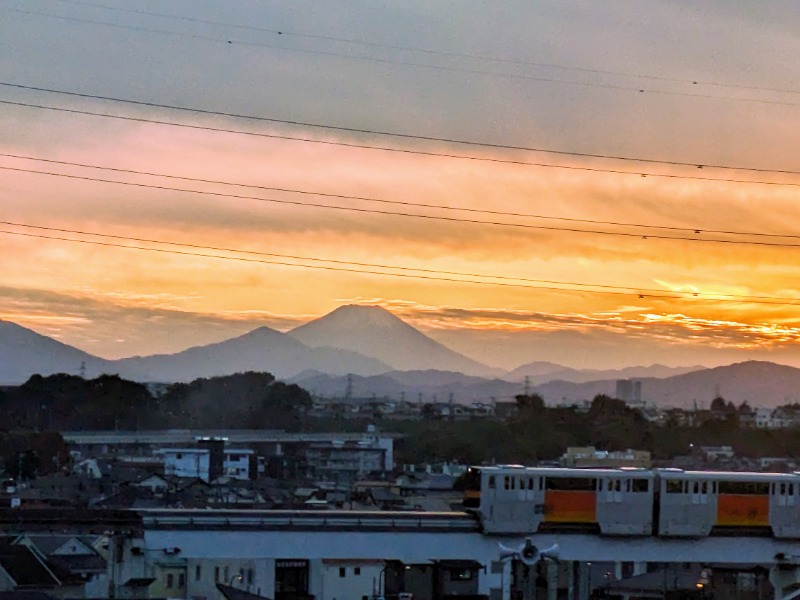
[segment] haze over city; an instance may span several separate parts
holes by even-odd
[[[796,24],[800,7],[791,3],[663,2],[319,2],[147,2],[44,0],[36,4],[3,0],[0,15],[0,221],[0,317],[107,359],[170,352],[231,338],[264,325],[286,332],[346,304],[379,305],[458,352],[492,366],[510,368],[537,359],[590,369],[642,364],[717,365],[753,358],[800,366],[796,147],[799,140]]]

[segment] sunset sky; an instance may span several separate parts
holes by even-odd
[[[755,358],[800,366],[800,83],[799,4],[792,2],[748,3],[638,0],[452,1],[154,0],[132,3],[119,0],[0,0],[0,317],[106,358],[174,351],[228,338],[265,325],[284,331],[348,303],[379,304],[453,349],[491,365],[510,368],[538,359],[574,367],[609,368],[643,364],[714,365]],[[134,104],[28,89],[33,87],[151,104]],[[363,130],[399,133],[411,138],[369,134]]]

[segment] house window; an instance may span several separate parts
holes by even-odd
[[[182,453],[177,453],[176,456],[176,460],[181,460],[183,457]]]
[[[467,581],[473,579],[473,571],[469,569],[450,569],[450,579],[453,581]]]
[[[201,565],[197,564],[196,566],[195,564],[195,579],[196,581],[200,581],[201,577]]]
[[[339,577],[342,578],[346,576],[346,567],[340,567],[339,570]]]
[[[354,567],[354,571],[353,574],[357,576],[361,574],[361,570],[360,567]]]
[[[178,585],[179,589],[184,587],[186,583],[185,578],[185,574],[181,573],[179,574],[178,575]]]
[[[170,574],[167,574],[166,583],[166,587],[169,589],[173,587],[173,581],[174,577],[172,573],[168,573]]]

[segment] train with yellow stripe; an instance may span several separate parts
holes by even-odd
[[[590,532],[613,536],[637,536],[696,537],[731,534],[764,535],[785,539],[800,539],[800,473],[767,473],[692,471],[676,469],[594,469],[508,466],[470,467],[465,477],[464,507],[478,513],[485,533],[512,534],[565,531]]]

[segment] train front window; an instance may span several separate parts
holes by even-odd
[[[637,478],[631,480],[631,491],[635,493],[648,492],[649,490],[649,483],[647,479],[641,479]]]

